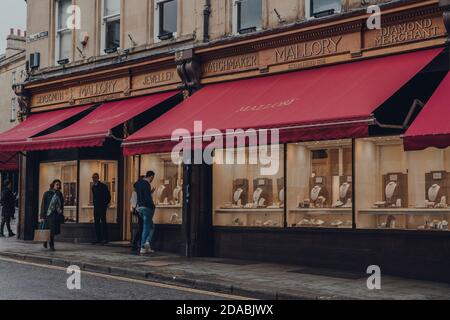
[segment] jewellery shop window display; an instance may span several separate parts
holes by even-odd
[[[221,150],[215,150],[213,172],[213,186],[214,226],[250,227],[284,227],[284,146],[270,146],[264,151],[255,147]]]
[[[313,142],[289,144],[287,148],[287,192],[288,226],[299,228],[352,228],[352,153],[351,140],[338,140],[334,141]]]
[[[61,192],[63,193],[64,201],[64,214],[66,223],[77,223],[77,175],[78,171],[77,165],[77,161],[70,161],[66,162],[48,162],[40,164],[39,179],[39,211],[42,203],[42,196],[44,192],[48,191],[52,182],[57,179],[61,180],[62,184],[62,188]]]
[[[183,166],[181,162],[177,163],[173,161],[170,154],[153,154],[151,155],[142,155],[141,158],[140,171],[141,175],[145,175],[147,171],[155,171],[155,177],[151,187],[156,189],[155,190],[153,197],[156,207],[154,218],[155,224],[165,224],[182,225],[183,187]]]
[[[449,231],[450,208],[449,204],[450,170],[450,148],[441,150],[432,148],[421,151],[404,152],[403,141],[398,137],[377,138],[357,139],[356,144],[356,182],[358,186],[357,193],[357,228],[399,229]]]
[[[100,176],[100,181],[106,185],[111,195],[111,200],[110,205],[107,211],[107,222],[112,224],[117,223],[117,176],[118,166],[117,161],[87,160],[86,161],[82,160],[80,163],[80,200],[79,223],[94,223],[94,212],[92,188],[93,183],[92,180],[92,175],[97,172]]]

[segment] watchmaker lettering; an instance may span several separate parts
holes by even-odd
[[[273,109],[290,106],[291,105],[296,101],[300,99],[297,98],[292,98],[283,101],[259,105],[247,106],[239,108],[236,112],[249,112],[265,110],[269,109]]]
[[[150,74],[144,77],[143,84],[145,86],[153,86],[162,83],[167,83],[165,82],[173,81],[175,76],[175,72],[173,71],[169,71],[165,72],[161,72]]]
[[[276,63],[283,62],[293,61],[311,57],[315,57],[320,56],[337,53],[338,51],[339,45],[342,39],[342,36],[336,37],[327,38],[320,40],[287,46],[280,48],[275,49],[275,59]]]
[[[241,56],[222,59],[211,61],[206,63],[204,67],[204,74],[219,73],[234,71],[239,71],[246,70],[257,67],[258,63],[257,60],[257,56],[253,54],[249,55],[245,55]]]
[[[58,91],[50,93],[37,96],[37,104],[41,105],[42,104],[49,104],[51,103],[64,101],[66,91],[64,90],[60,90],[62,91]]]
[[[380,36],[375,39],[375,46],[383,46],[392,44],[424,39],[436,36],[438,36],[439,26],[433,25],[432,19],[424,19],[418,21],[412,22],[408,22],[382,28],[380,32]]]
[[[112,80],[110,81],[106,81],[87,85],[80,87],[79,92],[79,96],[82,98],[93,96],[103,95],[110,94],[116,92],[116,88],[119,81],[117,80]]]

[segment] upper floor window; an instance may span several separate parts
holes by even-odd
[[[120,4],[121,0],[103,0],[103,12],[102,31],[103,29],[102,49],[107,53],[115,52],[120,46],[120,16],[121,6]]]
[[[164,40],[176,37],[177,33],[178,11],[178,0],[157,0],[156,4],[155,21],[155,39]]]
[[[56,3],[56,61],[68,59],[70,60],[72,56],[72,31],[69,27],[67,23],[71,14],[70,7],[72,4],[72,0],[57,0]]]
[[[16,98],[12,98],[11,102],[10,117],[10,121],[12,122],[16,121],[17,117],[17,111],[16,102]]]
[[[342,6],[341,0],[306,0],[309,5],[309,10],[307,10],[307,14],[312,17],[319,17],[329,15],[341,11],[341,4]]]
[[[240,33],[242,34],[257,31],[255,30],[261,29],[262,23],[262,0],[234,0],[235,20],[235,28],[235,33]]]

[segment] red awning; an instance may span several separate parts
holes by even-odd
[[[0,152],[0,171],[18,171],[18,155],[14,152]]]
[[[177,92],[169,92],[154,95],[106,103],[100,106],[85,117],[70,126],[66,128],[51,134],[31,139],[24,148],[28,151],[62,149],[102,146],[106,139],[112,136],[111,130],[116,127],[170,98],[177,94]]]
[[[368,136],[368,127],[372,120],[372,113],[436,57],[443,49],[434,49],[373,59],[278,75],[209,85],[138,132],[127,139],[123,145],[125,154],[128,155],[170,151],[175,142],[170,141],[174,129],[186,129],[193,134],[194,121],[202,121],[203,131],[214,128],[224,132],[228,129],[261,129],[280,128],[280,142],[307,141]]]
[[[12,151],[14,152],[23,151],[24,146],[29,139],[75,116],[93,106],[88,104],[87,106],[83,106],[35,114],[30,116],[30,117],[15,127],[1,134],[0,135],[0,151]]]
[[[449,72],[425,107],[415,120],[406,133],[404,139],[405,150],[422,150],[430,147],[445,148],[450,146],[450,74]]]

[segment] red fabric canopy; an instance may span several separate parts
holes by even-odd
[[[30,138],[37,135],[86,110],[93,105],[86,105],[72,108],[46,112],[32,115],[27,119],[15,127],[1,134],[0,135],[0,151],[15,151],[13,152],[23,151],[24,146]]]
[[[245,129],[280,128],[280,141],[284,142],[335,139],[366,136],[373,112],[421,70],[440,53],[442,49],[427,50],[373,59],[284,74],[209,85],[202,89],[184,102],[127,139],[123,145],[125,154],[130,155],[170,151],[176,142],[170,141],[174,129],[186,129],[193,134],[194,121],[202,121],[203,131],[214,128],[224,132],[228,129]]]
[[[42,150],[61,149],[102,146],[106,139],[111,136],[111,130],[138,115],[170,98],[177,94],[177,92],[169,92],[154,95],[106,103],[100,106],[88,115],[67,128],[61,130],[51,134],[31,139],[25,147],[25,150],[31,151]]]
[[[406,133],[404,139],[405,150],[422,150],[430,147],[445,148],[450,146],[450,74],[449,72],[432,97]]]
[[[0,171],[18,171],[18,156],[16,153],[12,152],[0,152]]]

